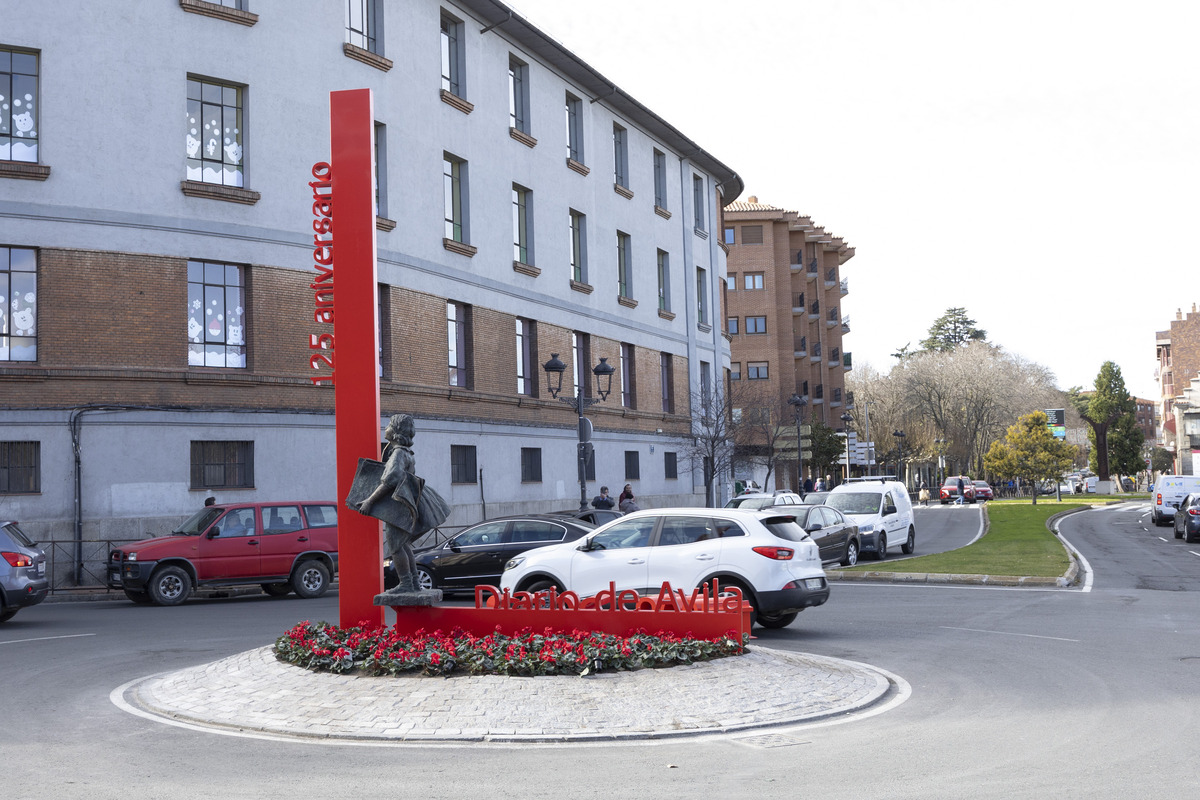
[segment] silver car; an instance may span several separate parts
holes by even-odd
[[[22,532],[14,521],[0,521],[0,624],[10,619],[22,608],[38,604],[46,598],[49,588],[49,582],[46,576],[46,557],[44,551],[39,548]]]

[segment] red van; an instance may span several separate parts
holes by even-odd
[[[302,598],[323,596],[338,568],[336,505],[333,501],[294,501],[282,502],[207,505],[167,536],[140,541],[109,551],[107,586],[122,589],[133,602],[175,606],[188,598],[194,588],[260,584],[266,593],[280,597],[294,591]]]

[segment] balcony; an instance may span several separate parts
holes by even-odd
[[[811,360],[816,361],[820,361],[822,357],[822,346],[820,341],[817,341],[814,345],[810,356]]]
[[[839,349],[835,347],[830,351],[828,366],[835,368],[841,365],[841,355]]]
[[[845,371],[850,371],[852,368],[852,354],[849,352],[844,352],[842,356],[842,364]]]
[[[826,271],[824,280],[825,288],[829,289],[838,285],[837,269],[836,267],[832,267]]]
[[[829,309],[826,315],[826,323],[827,327],[831,328],[837,325],[839,321],[838,309],[835,307]]]
[[[819,273],[818,261],[814,256],[808,264],[807,273],[808,278],[811,279],[816,278]]]
[[[816,320],[820,318],[820,307],[819,300],[814,300],[810,305],[808,310],[809,312],[809,320]]]
[[[794,336],[794,358],[802,358],[807,356],[807,341],[805,336]]]
[[[801,292],[793,294],[793,299],[792,310],[793,314],[805,314],[805,294]]]
[[[843,278],[840,282],[840,293],[843,297],[848,294],[848,278]]]
[[[841,323],[842,333],[849,333],[851,329],[850,324],[850,318],[848,314],[842,318]]]

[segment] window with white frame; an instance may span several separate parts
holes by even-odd
[[[529,106],[529,68],[527,64],[510,53],[508,74],[509,86],[509,105],[510,127],[524,134],[530,134]]]
[[[37,360],[37,328],[38,292],[37,269],[38,265],[37,250],[30,248],[0,246],[0,362],[33,362]]]
[[[361,48],[377,55],[382,55],[382,43],[378,34],[379,25],[377,15],[382,4],[374,0],[347,0],[346,11],[346,43]]]
[[[620,349],[620,359],[622,406],[631,409],[636,409],[636,370],[635,349],[633,345],[628,343],[622,343]]]
[[[243,116],[244,102],[244,87],[188,76],[187,84],[186,176],[188,180],[234,187],[244,187],[243,169],[245,161]]]
[[[627,129],[614,122],[613,129],[614,163],[614,184],[628,189],[629,184],[628,163],[628,134]]]
[[[536,357],[537,347],[536,322],[532,320],[523,318],[516,318],[516,356],[517,394],[532,397],[537,396],[537,368]]]
[[[237,265],[191,260],[187,263],[188,314],[187,318],[188,366],[228,368],[245,368],[247,364],[246,310],[247,306],[245,268]]]
[[[746,290],[762,290],[764,287],[764,273],[759,272],[755,273],[748,272],[743,274],[743,288]]]
[[[463,79],[463,67],[464,49],[462,45],[463,22],[443,10],[441,14],[441,89],[461,98],[465,98]]]
[[[659,310],[666,311],[670,310],[669,296],[670,284],[669,253],[662,250],[657,250],[657,280],[658,306]]]
[[[447,301],[448,338],[448,378],[450,387],[472,388],[472,357],[471,306],[462,303]]]
[[[531,227],[531,191],[513,182],[512,189],[513,223],[513,261],[533,265]]]
[[[569,213],[570,243],[571,248],[570,257],[570,262],[572,270],[572,279],[578,283],[587,283],[586,214],[571,209]]]
[[[632,258],[631,239],[628,233],[617,231],[617,255],[618,277],[618,296],[626,298],[632,298]]]
[[[568,92],[565,96],[565,107],[567,143],[567,157],[572,160],[581,164],[584,163],[583,119],[582,121],[583,108],[581,99]]]
[[[654,148],[653,154],[655,197],[655,206],[667,210],[667,169],[666,154]]]
[[[0,161],[38,163],[39,99],[39,53],[0,47]]]
[[[468,239],[466,194],[467,162],[447,152],[443,152],[445,224],[445,238],[453,241],[467,243]]]

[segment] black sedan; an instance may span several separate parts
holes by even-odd
[[[795,506],[779,506],[772,509],[779,512],[794,514],[798,524],[806,530],[817,545],[823,562],[837,562],[843,566],[852,566],[857,564],[860,546],[857,525],[848,519],[838,510],[829,506],[804,504]]]
[[[562,517],[568,517],[586,522],[598,526],[623,516],[623,512],[616,509],[597,509],[590,508],[579,510],[569,510],[550,512],[551,516]]]
[[[1189,543],[1194,542],[1200,538],[1200,493],[1193,493],[1186,496],[1180,503],[1174,515],[1174,534],[1177,539],[1182,538]]]
[[[580,538],[597,526],[588,522],[563,516],[546,514],[532,514],[506,517],[485,521],[465,529],[442,544],[415,553],[420,588],[434,588],[449,591],[472,591],[476,585],[498,585],[505,563],[514,556],[534,548]],[[390,588],[396,584],[395,572],[388,563],[385,567],[385,587]]]

